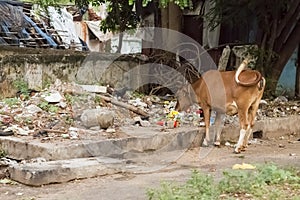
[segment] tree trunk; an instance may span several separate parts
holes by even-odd
[[[121,53],[121,51],[123,43],[123,34],[125,33],[121,32],[120,32],[119,36],[118,47],[116,53]]]
[[[272,83],[270,86],[271,91],[275,91],[278,82],[279,76],[280,78],[281,73],[285,66],[287,62],[295,50],[298,46],[300,42],[300,36],[299,38],[300,32],[300,20],[299,20],[286,41],[285,45],[284,43],[279,53],[279,58],[275,63],[272,69],[270,78],[272,79]]]
[[[295,91],[295,95],[298,100],[300,97],[300,43],[298,46],[298,47],[297,63],[296,64],[296,76]]]

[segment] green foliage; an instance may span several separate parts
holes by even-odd
[[[73,105],[75,101],[74,95],[73,97],[71,94],[65,94],[65,97],[66,101],[69,105]]]
[[[138,19],[138,18],[135,11],[133,11],[133,5],[129,5],[128,0],[111,0],[107,5],[107,17],[103,20],[101,22],[100,31],[101,29],[104,33],[108,31],[108,30],[114,32],[118,31],[122,32],[126,30],[134,29],[137,27]],[[103,3],[107,2],[104,0],[100,0],[97,2]]]
[[[38,108],[39,106],[42,110],[52,113],[57,113],[59,109],[60,108],[52,104],[47,103],[49,102],[44,101],[42,102],[39,104],[38,103]]]
[[[5,98],[3,101],[4,103],[10,107],[16,106],[20,104],[20,103],[19,99],[18,99],[14,97],[15,98]]]
[[[211,176],[202,174],[201,173],[197,171],[193,171],[191,178],[183,185],[176,185],[165,182],[163,183],[162,184],[160,189],[151,189],[147,191],[147,194],[150,200],[159,199],[167,200],[170,199],[186,200],[189,199],[202,199],[204,200],[209,199],[213,200],[214,199],[218,199],[220,193],[216,190],[216,186]]]
[[[29,90],[28,83],[23,80],[19,79],[14,81],[13,82],[13,86],[22,94],[25,99],[29,98]]]
[[[299,195],[300,181],[299,170],[283,169],[271,164],[258,166],[256,170],[228,170],[223,172],[223,177],[219,182],[215,182],[211,176],[202,174],[197,171],[193,171],[191,178],[184,184],[180,185],[165,182],[161,184],[161,187],[157,189],[148,189],[147,194],[149,200],[161,199],[165,200],[178,199],[190,200],[195,199],[208,199],[212,200],[217,199],[230,199],[239,197],[247,199],[251,196],[251,199],[296,199]],[[290,188],[287,192],[285,187]]]
[[[0,148],[0,158],[6,157],[7,155],[6,151],[4,149]]]

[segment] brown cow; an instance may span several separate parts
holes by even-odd
[[[192,104],[197,103],[203,110],[206,130],[203,145],[207,146],[210,141],[209,131],[210,121],[210,111],[213,110],[217,113],[215,122],[216,128],[216,138],[215,145],[220,145],[220,136],[222,129],[222,117],[225,113],[229,115],[233,115],[238,114],[240,125],[240,134],[238,142],[234,151],[238,154],[247,147],[249,138],[252,132],[252,128],[254,124],[256,113],[258,109],[261,98],[262,98],[266,82],[265,80],[258,71],[254,70],[244,69],[248,64],[248,60],[244,60],[239,67],[237,71],[230,71],[220,72],[216,70],[211,70],[207,72],[195,82],[184,87],[178,91],[176,95],[178,100],[176,105],[175,110],[179,111],[188,109]]]

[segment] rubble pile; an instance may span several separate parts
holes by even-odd
[[[3,136],[13,135],[19,137],[27,137],[30,139],[38,139],[43,142],[55,140],[76,139],[81,139],[94,137],[109,138],[113,138],[126,137],[126,133],[123,133],[118,129],[122,126],[140,126],[144,127],[155,126],[161,126],[165,128],[173,128],[186,125],[193,126],[204,126],[202,113],[197,105],[192,106],[189,112],[177,113],[174,109],[177,100],[171,96],[162,97],[142,95],[126,90],[121,97],[109,94],[108,87],[87,85],[81,85],[73,83],[63,83],[57,80],[54,84],[39,92],[32,91],[19,93],[18,97],[3,99],[0,102],[0,120],[1,124],[0,135]],[[289,101],[284,97],[277,97],[274,101],[262,100],[257,115],[257,120],[275,117],[283,117],[289,115],[300,115],[300,101]],[[225,120],[225,124],[233,124],[238,123],[238,116],[226,116]]]

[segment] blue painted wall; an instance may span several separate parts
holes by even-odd
[[[289,60],[284,69],[282,72],[281,76],[280,76],[276,90],[276,94],[278,95],[282,95],[290,97],[294,97],[295,95],[296,74],[296,63],[297,61],[298,49],[296,49]]]

